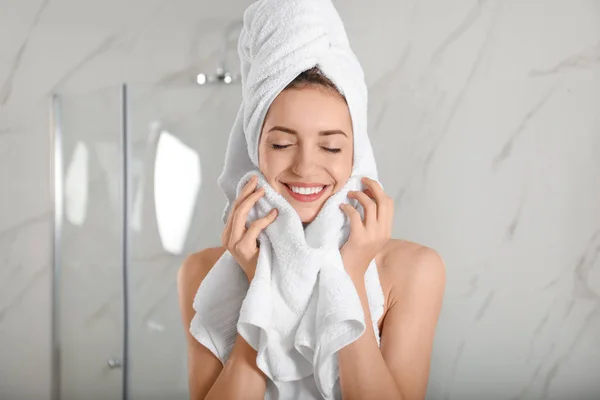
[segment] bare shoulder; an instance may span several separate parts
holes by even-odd
[[[438,294],[443,293],[446,280],[445,264],[438,252],[431,248],[417,243],[398,239],[391,239],[386,245],[380,255],[379,268],[382,284],[387,286],[389,296],[388,303],[389,307],[397,300],[400,294],[415,291]]]
[[[195,292],[210,270],[225,251],[225,248],[221,247],[214,247],[212,248],[208,248],[196,253],[189,255],[184,261],[180,267],[177,274],[178,290],[180,294],[180,297],[189,297],[192,291]]]
[[[225,247],[211,247],[187,256],[180,268],[179,273],[181,274],[190,275],[202,274],[203,272],[208,273],[212,265],[207,266],[207,264],[214,264],[221,257],[225,250]]]
[[[399,273],[402,274],[431,273],[438,274],[444,271],[444,263],[440,255],[432,248],[417,243],[399,239],[390,239],[384,248],[381,254],[381,263],[383,268],[395,274]]]

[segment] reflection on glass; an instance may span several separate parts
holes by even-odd
[[[83,142],[79,141],[76,146],[69,166],[66,171],[64,188],[65,192],[65,210],[67,219],[72,225],[81,226],[85,221],[87,212],[88,198],[88,183],[89,179],[88,175],[89,153],[87,146]]]
[[[137,232],[141,232],[142,228],[142,218],[144,187],[144,178],[143,172],[138,181],[133,198],[133,203],[131,217],[131,227],[133,231]]]
[[[115,214],[120,215],[122,206],[121,182],[123,173],[121,164],[122,158],[121,150],[117,144],[106,141],[96,141],[94,148],[98,162],[104,174],[106,189],[108,194],[111,207]]]
[[[164,249],[175,254],[180,254],[183,248],[196,202],[201,182],[200,159],[197,152],[163,129],[158,140],[154,176],[154,192],[157,222],[160,237]]]

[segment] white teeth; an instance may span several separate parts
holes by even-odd
[[[310,188],[302,187],[289,186],[293,192],[304,195],[308,195],[315,194],[321,192],[324,188],[324,186],[320,187],[314,187]]]

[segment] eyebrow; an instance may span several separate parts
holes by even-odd
[[[343,135],[347,137],[349,136],[346,133],[341,130],[337,129],[332,129],[334,130],[327,130],[319,131],[319,136],[329,136],[339,134]],[[295,130],[288,128],[280,126],[275,126],[271,128],[268,132],[275,131],[280,131],[294,135],[295,135],[299,134]]]

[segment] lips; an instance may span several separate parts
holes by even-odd
[[[302,202],[311,202],[316,200],[320,198],[325,192],[329,185],[325,185],[316,183],[310,183],[290,182],[284,184],[289,194],[295,199]],[[321,187],[321,190],[315,193],[314,192]],[[293,187],[296,191],[292,190]]]

